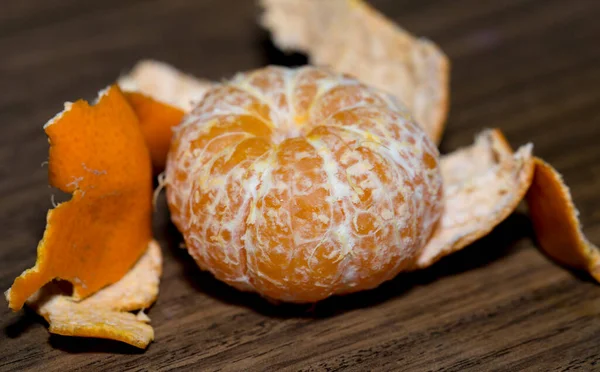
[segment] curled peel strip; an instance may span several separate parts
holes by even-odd
[[[83,100],[65,104],[65,110],[48,122],[44,128],[50,140],[49,161],[49,181],[51,185],[72,194],[72,198],[48,212],[46,229],[38,247],[38,257],[35,266],[19,275],[6,295],[10,308],[18,311],[30,295],[47,283],[56,278],[70,281],[73,285],[74,298],[82,299],[119,280],[128,271],[144,252],[151,237],[151,208],[152,186],[150,157],[135,114],[118,87],[113,86],[100,92],[97,103],[91,106]]]
[[[596,281],[600,282],[600,250],[584,236],[577,216],[578,212],[573,202],[568,188],[558,172],[540,158],[535,158],[535,171],[532,184],[526,196],[527,202],[539,245],[546,254],[559,263],[565,266],[589,272]]]
[[[146,347],[153,338],[153,331],[144,318],[125,312],[149,307],[156,299],[162,262],[162,257],[157,243],[151,240],[151,201],[152,195],[151,162],[145,140],[135,113],[118,87],[112,86],[101,92],[95,105],[91,106],[84,100],[65,104],[65,109],[46,124],[45,129],[50,141],[49,180],[52,185],[72,194],[72,198],[48,212],[47,227],[39,244],[36,265],[22,273],[5,294],[12,310],[19,310],[25,302],[46,318],[50,326],[50,332],[64,335],[108,338],[126,342],[138,347]],[[67,295],[53,282],[54,278],[69,281],[73,286],[73,295]]]

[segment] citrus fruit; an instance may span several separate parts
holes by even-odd
[[[314,302],[330,296],[376,287],[413,263],[429,238],[442,212],[442,182],[437,148],[413,120],[407,109],[390,95],[365,85],[350,77],[315,67],[288,68],[268,67],[236,75],[232,80],[214,86],[176,128],[167,161],[166,174],[167,196],[174,223],[182,233],[188,250],[202,269],[210,271],[217,278],[241,290],[255,291],[268,298],[291,302]]]

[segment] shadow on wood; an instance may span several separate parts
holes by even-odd
[[[261,50],[263,55],[263,65],[276,65],[290,67],[300,66],[308,64],[308,58],[305,54],[289,51],[283,51],[275,46],[268,32],[260,28],[257,32],[258,32],[256,45],[257,49]]]
[[[94,338],[89,338],[65,336],[50,334],[49,342],[52,347],[68,353],[100,353],[123,354],[141,354],[146,351],[118,341]]]
[[[9,338],[18,338],[23,334],[32,326],[36,324],[43,323],[46,327],[47,325],[44,319],[29,308],[24,308],[24,312],[13,322],[6,326],[4,330],[5,335]]]

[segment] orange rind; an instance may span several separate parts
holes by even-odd
[[[86,298],[78,303],[91,307],[98,308],[104,308],[116,311],[130,311],[149,308],[157,299],[161,273],[162,275],[162,256],[159,244],[153,240],[148,245],[147,251],[139,260],[130,271],[125,274],[120,280]]]
[[[597,246],[588,241],[584,235],[578,217],[578,212],[572,200],[570,192],[559,173],[551,166],[539,158],[535,158],[535,170],[532,184],[527,194],[526,199],[539,246],[548,256],[564,266],[588,272],[596,281],[600,282],[600,252]]]
[[[489,130],[478,135],[474,145],[457,151],[441,158],[441,170],[444,183],[444,212],[437,228],[416,261],[413,270],[428,267],[444,256],[459,250],[486,235],[515,210],[525,195],[532,181],[534,166],[531,145],[525,145],[514,153],[499,130]]]
[[[177,108],[185,112],[190,111],[192,107],[200,101],[213,84],[212,82],[196,78],[191,75],[182,72],[166,63],[153,60],[142,60],[137,63],[129,73],[119,78],[118,84],[123,91],[128,92],[135,92],[143,94],[161,102]]]
[[[144,252],[151,237],[151,210],[152,186],[150,157],[135,114],[118,87],[113,86],[99,93],[97,105],[91,106],[83,100],[65,104],[65,110],[48,122],[44,127],[50,141],[49,160],[49,181],[51,185],[73,195],[71,199],[48,212],[46,230],[39,244],[36,265],[19,276],[5,295],[11,309],[18,310],[33,293],[56,277],[73,283],[73,295],[75,299],[82,299],[121,279]]]
[[[49,160],[49,181],[51,185],[73,195],[70,200],[57,206],[48,212],[47,227],[39,244],[36,265],[17,278],[5,295],[12,310],[18,310],[26,303],[46,319],[51,333],[72,336],[108,338],[144,348],[153,340],[153,330],[146,315],[134,315],[126,311],[148,308],[156,299],[162,263],[160,248],[151,238],[152,179],[150,154],[136,114],[119,88],[115,85],[101,91],[94,107],[82,100],[65,104],[65,110],[54,117],[44,127],[50,143]],[[65,293],[52,279],[66,280],[72,284],[72,294]]]
[[[150,151],[155,172],[159,172],[164,169],[167,155],[173,134],[171,129],[180,123],[185,113],[190,110],[194,103],[200,101],[206,92],[214,83],[197,79],[190,75],[183,73],[166,63],[150,60],[144,60],[137,63],[131,71],[119,79],[118,83],[138,117],[140,125]]]
[[[167,154],[169,149],[173,132],[172,131],[173,127],[180,123],[184,115],[184,111],[178,108],[156,100],[144,94],[135,92],[125,92],[125,96],[138,117],[140,127],[151,155],[153,167],[157,173],[161,171],[165,168]]]
[[[271,31],[275,44],[285,50],[294,50],[308,54],[310,63],[321,66],[328,66],[335,71],[352,75],[362,82],[390,93],[407,106],[418,124],[422,126],[436,144],[441,140],[448,111],[449,91],[449,61],[440,49],[429,40],[415,37],[388,19],[361,0],[260,0],[264,10],[261,21],[264,27]]]
[[[135,315],[127,311],[149,308],[156,301],[162,267],[162,257],[160,248],[156,242],[151,241],[146,252],[126,275],[117,282],[97,292],[83,300],[78,301],[63,293],[58,285],[50,284],[39,290],[27,300],[27,305],[44,317],[49,324],[49,332],[60,335],[71,336],[103,338],[124,342],[140,348],[145,348],[154,338],[154,331],[149,324],[150,320],[142,310]]]

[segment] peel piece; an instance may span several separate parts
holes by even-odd
[[[329,66],[335,71],[350,74],[367,84],[391,93],[411,110],[416,120],[437,144],[441,139],[448,110],[449,90],[449,60],[435,44],[425,39],[415,37],[388,19],[364,2],[359,0],[260,0],[264,10],[261,22],[264,27],[271,31],[275,44],[285,50],[297,50],[308,54],[312,64]]]
[[[125,96],[135,112],[139,120],[140,126],[151,154],[152,162],[155,171],[159,172],[165,167],[167,154],[169,150],[174,127],[180,123],[184,115],[184,111],[179,108],[170,105],[156,100],[144,94],[135,92],[126,92]]]
[[[514,211],[525,195],[532,181],[534,168],[531,144],[523,146],[514,153],[499,130],[488,130],[479,135],[473,145],[442,157],[441,162],[442,177],[444,181],[445,208],[438,226],[412,268],[417,269],[428,267],[444,256],[459,250],[487,234]]]
[[[69,336],[92,337],[110,339],[124,342],[139,348],[145,348],[154,338],[154,331],[149,324],[150,320],[142,310],[136,315],[126,311],[148,308],[154,303],[158,295],[159,283],[162,270],[162,257],[159,245],[156,241],[151,241],[146,252],[129,272],[119,281],[78,302],[71,297],[63,294],[57,284],[51,283],[40,290],[27,300],[27,304],[48,321],[50,333]]]
[[[83,100],[65,104],[65,110],[49,121],[44,127],[50,141],[49,160],[49,181],[51,185],[73,195],[70,201],[61,204],[48,212],[46,229],[38,247],[38,258],[34,267],[25,271],[16,279],[6,294],[10,309],[18,310],[31,295],[56,277],[73,283],[73,299],[82,299],[119,280],[125,275],[144,252],[151,237],[152,185],[151,161],[137,118],[121,91],[115,84],[101,92],[96,105],[90,106]]]
[[[147,308],[156,301],[158,294],[160,278],[162,271],[162,256],[159,245],[156,241],[152,240],[149,244],[146,252],[129,272],[117,282],[99,291],[87,298],[79,302],[79,304],[101,308],[105,308],[117,311],[129,311]]]
[[[210,81],[196,79],[190,75],[184,73],[165,63],[151,60],[142,60],[136,64],[130,73],[121,77],[118,83],[125,92],[127,98],[137,115],[144,135],[151,154],[153,167],[157,173],[164,169],[173,133],[171,129],[180,123],[185,113],[191,110],[193,103],[201,100],[206,92],[214,85]]]
[[[589,272],[595,280],[600,281],[600,251],[596,246],[589,242],[582,232],[577,210],[572,200],[569,190],[559,173],[551,166],[539,158],[535,158],[535,170],[532,184],[527,194],[526,199],[538,242],[542,250],[549,256],[560,264],[573,268]]]
[[[154,99],[180,109],[186,112],[190,111],[195,104],[202,99],[204,94],[215,84],[209,81],[198,79],[190,75],[184,73],[165,63],[153,60],[142,60],[137,63],[129,73],[119,78],[118,83],[123,91],[141,93]]]

